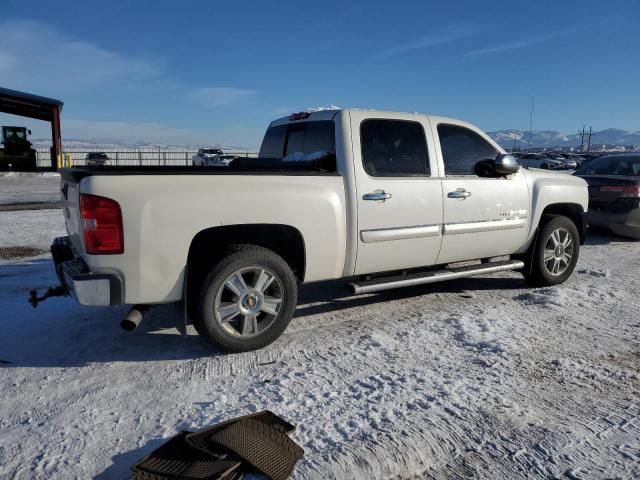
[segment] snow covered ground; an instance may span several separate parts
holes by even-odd
[[[596,234],[583,249],[578,269],[570,281],[556,288],[530,289],[516,272],[351,298],[337,282],[304,287],[295,319],[281,339],[261,351],[234,355],[216,353],[190,329],[187,339],[176,333],[173,306],[157,307],[133,335],[121,331],[118,324],[126,309],[78,307],[71,299],[53,298],[33,310],[26,301],[29,288],[43,289],[56,283],[49,257],[0,261],[0,478],[127,478],[130,465],[181,429],[197,429],[228,418],[267,408],[298,425],[293,438],[305,448],[305,456],[295,469],[295,478],[572,478],[640,478],[640,298],[637,277],[640,266],[640,243]],[[60,209],[0,213],[0,246],[46,246],[47,238],[65,230]]]
[[[40,173],[16,172],[0,172],[0,205],[7,204],[33,202],[59,202],[60,198],[60,178],[59,174],[50,172]]]

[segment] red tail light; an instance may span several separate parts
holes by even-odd
[[[81,194],[80,199],[80,207],[85,246],[87,253],[96,255],[103,254],[122,254],[124,250],[123,228],[121,210],[119,204],[114,200],[104,197],[86,194]]]
[[[599,191],[606,192],[619,192],[621,193],[620,197],[629,197],[633,198],[640,197],[640,186],[636,185],[609,185],[605,186],[601,186]]]

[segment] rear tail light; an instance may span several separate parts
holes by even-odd
[[[640,185],[608,185],[606,186],[601,186],[600,189],[601,192],[620,192],[620,197],[629,198],[640,198]]]
[[[114,200],[104,197],[86,194],[81,194],[80,199],[80,208],[85,246],[87,253],[96,255],[105,254],[122,254],[124,250],[123,228],[121,210],[119,204]]]

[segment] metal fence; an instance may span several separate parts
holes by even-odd
[[[192,165],[192,157],[197,153],[197,149],[140,148],[136,149],[64,149],[64,155],[70,155],[72,159],[72,165],[86,165],[86,158],[89,153],[105,153],[109,158],[108,164],[112,166],[183,166]],[[51,166],[51,157],[49,149],[36,149],[37,166],[45,168]],[[223,148],[222,151],[226,154],[236,155],[240,157],[257,157],[258,153],[254,151],[231,149],[227,149]]]

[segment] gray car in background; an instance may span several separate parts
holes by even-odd
[[[574,174],[584,179],[589,184],[589,206],[587,216],[587,221],[589,225],[604,227],[620,235],[640,239],[640,154],[623,154],[602,157],[591,161],[583,165]]]
[[[87,166],[105,166],[109,164],[110,159],[106,153],[100,152],[89,152],[85,158],[85,162]]]

